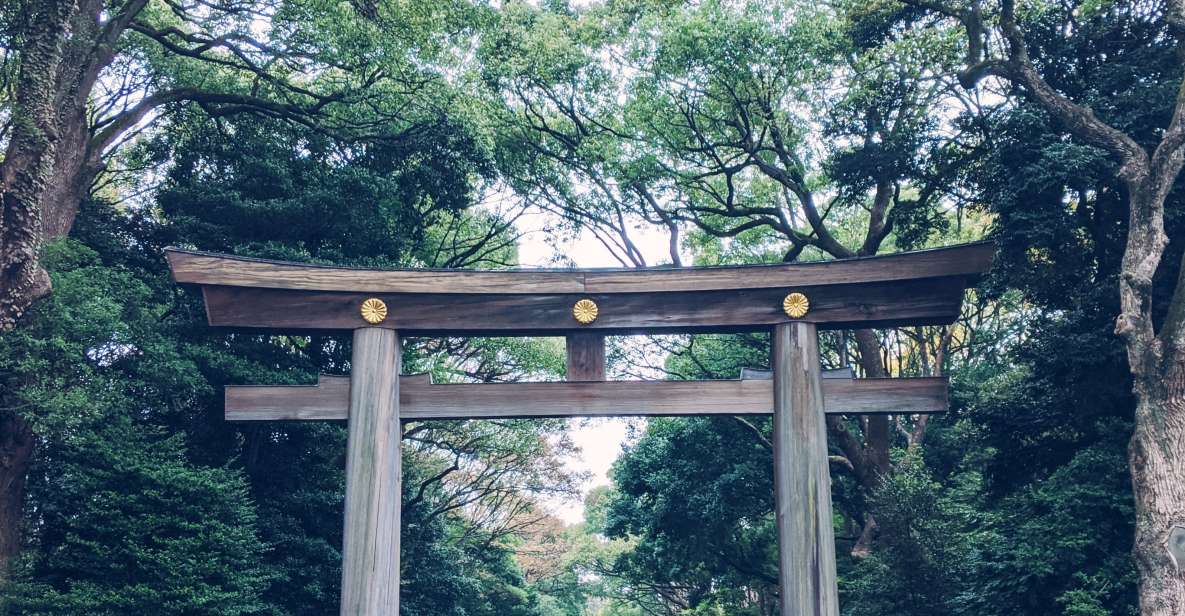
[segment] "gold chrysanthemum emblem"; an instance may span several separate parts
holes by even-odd
[[[597,304],[592,299],[581,299],[575,303],[572,309],[573,316],[578,323],[586,325],[590,324],[597,319],[599,311]]]
[[[385,303],[381,300],[377,298],[369,298],[362,303],[360,310],[361,316],[367,323],[374,324],[382,323],[387,317],[388,313],[388,309]]]
[[[787,295],[783,302],[783,310],[790,318],[802,318],[807,314],[810,308],[809,298],[802,293],[794,292]]]

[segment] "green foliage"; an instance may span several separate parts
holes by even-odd
[[[612,471],[615,488],[605,508],[604,534],[613,538],[637,537],[638,543],[614,563],[614,573],[650,587],[676,586],[686,597],[688,607],[716,603],[720,594],[733,595],[745,588],[767,586],[776,580],[776,533],[772,521],[772,476],[769,450],[761,446],[746,427],[731,418],[652,419],[643,437],[626,451]]]
[[[48,247],[45,262],[54,275],[55,295],[30,315],[26,328],[0,338],[4,406],[19,408],[40,436],[28,498],[28,556],[18,573],[12,610],[20,614],[324,614],[338,611],[345,432],[342,425],[315,424],[232,425],[222,420],[222,385],[230,383],[308,383],[315,373],[348,371],[349,341],[327,337],[255,336],[210,331],[197,296],[172,284],[159,249],[168,244],[333,263],[467,266],[514,261],[507,222],[491,212],[470,212],[485,162],[455,126],[401,142],[337,144],[278,123],[230,121],[215,127],[194,115],[137,151],[137,161],[165,165],[155,209],[115,208],[96,200],[85,204],[72,240]],[[571,490],[570,475],[555,463],[566,450],[563,422],[447,422],[419,430],[406,459],[405,614],[537,616],[546,613],[545,601],[516,568],[503,526],[511,516],[523,514],[534,496]],[[439,364],[439,371],[479,379],[498,378],[493,368],[554,377],[561,364],[553,342],[518,341],[477,346],[464,366]],[[469,354],[463,341],[426,341],[408,346],[409,366],[438,364],[440,353]],[[469,469],[484,469],[485,483],[436,478],[442,460],[457,454]],[[460,516],[464,502],[481,517]]]
[[[214,127],[197,119],[177,126],[150,145],[142,155],[171,160],[167,184],[155,195],[172,233],[184,241],[209,250],[254,252],[279,258],[353,264],[459,266],[482,262],[473,255],[457,255],[425,241],[429,229],[462,223],[459,213],[472,205],[479,178],[490,173],[489,163],[471,135],[444,119],[418,128],[403,138],[349,146],[278,123],[254,120],[229,122]],[[488,220],[466,234],[478,237],[493,223]]]
[[[1022,612],[1079,614],[1101,609],[1105,614],[1136,614],[1135,597],[1136,574],[1129,558],[1134,510],[1125,463],[1126,425],[1099,426],[1107,436],[1102,441],[1075,452],[1072,458],[1040,483],[1031,484],[1002,500],[993,521],[991,532],[980,548],[982,556],[973,563],[972,575],[981,579],[980,592],[965,601],[969,613],[1005,614]]]
[[[155,412],[155,396],[182,395],[193,386],[193,369],[152,326],[162,312],[149,287],[119,268],[103,267],[96,252],[69,239],[47,247],[46,264],[54,271],[55,296],[39,304],[27,328],[1,339],[6,360],[0,364],[7,383],[24,382],[15,398],[28,406],[46,454],[39,458],[30,477],[29,500],[36,505],[35,546],[20,567],[22,582],[13,589],[12,613],[36,615],[154,613],[223,615],[264,613],[267,606],[260,598],[275,573],[262,559],[268,547],[259,537],[256,512],[249,499],[247,483],[238,471],[192,463],[181,435],[169,436],[136,419]]]
[[[514,2],[498,14],[500,30],[482,46],[483,75],[510,99],[502,145],[503,168],[517,190],[530,196],[573,228],[599,230],[621,262],[640,264],[643,258],[615,236],[630,233],[634,219],[679,231],[673,253],[682,245],[706,263],[809,259],[875,252],[883,246],[920,247],[955,226],[945,214],[950,205],[941,198],[957,190],[967,166],[974,160],[972,125],[952,126],[947,117],[957,114],[945,80],[927,72],[927,62],[954,63],[956,43],[942,35],[906,39],[871,48],[852,39],[856,26],[834,5],[781,2],[613,2],[578,10],[549,10]]]
[[[272,62],[266,73],[318,93],[351,93],[323,108],[320,126],[222,114],[219,107],[171,108],[122,163],[155,172],[109,186],[82,210],[73,238],[44,248],[56,294],[36,307],[21,330],[0,337],[0,406],[29,420],[39,439],[26,510],[27,547],[7,593],[10,614],[216,614],[321,615],[337,611],[345,432],[339,424],[231,425],[222,421],[221,386],[230,383],[308,383],[316,373],[349,371],[349,340],[330,336],[269,336],[209,331],[197,296],[170,283],[160,250],[166,244],[312,262],[377,266],[488,267],[516,262],[514,214],[476,205],[497,190],[566,217],[558,232],[646,223],[681,230],[681,248],[702,264],[824,258],[818,230],[797,216],[804,202],[821,206],[827,230],[847,250],[862,246],[880,194],[890,230],[875,248],[910,248],[973,237],[988,218],[1001,252],[975,303],[1005,314],[969,332],[976,358],[947,358],[954,386],[952,413],[932,419],[921,445],[894,436],[893,471],[875,490],[862,488],[840,464],[833,468],[842,598],[846,615],[1135,615],[1135,572],[1129,557],[1133,514],[1125,451],[1133,411],[1124,353],[1110,331],[1127,214],[1114,163],[1095,148],[1067,140],[1061,127],[1016,91],[969,97],[950,80],[962,60],[955,30],[893,2],[687,2],[626,0],[580,8],[565,2],[287,3],[271,8],[269,37],[308,63]],[[593,493],[585,525],[555,532],[567,552],[536,578],[516,558],[516,526],[541,497],[575,491],[575,479],[557,461],[569,449],[563,421],[448,422],[410,427],[406,444],[403,616],[637,616],[666,610],[688,616],[767,616],[777,611],[768,419],[715,417],[650,420],[614,467],[612,487]],[[1055,87],[1146,144],[1157,140],[1180,79],[1175,42],[1156,5],[1027,3],[1020,14],[1033,60]],[[404,364],[444,380],[553,379],[564,371],[558,340],[412,340]],[[274,81],[168,53],[136,34],[118,73],[165,85],[311,101]],[[683,336],[653,343],[680,349],[662,367],[674,378],[735,378],[740,368],[768,365],[767,336]],[[852,558],[855,513],[872,513],[880,529],[870,556]],[[205,24],[236,35],[256,32],[249,13],[227,13]],[[157,27],[184,25],[168,6],[153,3],[144,18]],[[1157,286],[1172,286],[1182,247],[1172,245]],[[1167,202],[1170,235],[1182,225],[1180,189]],[[838,340],[830,333],[822,340],[828,364],[840,359]],[[111,205],[135,186],[147,195]]]
[[[842,577],[841,587],[848,599],[847,613],[855,615],[941,615],[962,612],[958,600],[965,589],[982,531],[979,511],[983,505],[979,475],[974,470],[960,473],[939,483],[917,450],[901,454],[896,470],[870,498],[871,510],[881,528],[881,540],[872,556],[851,564]]]
[[[43,616],[72,614],[117,615],[146,612],[170,615],[230,615],[267,613],[261,596],[276,574],[263,557],[267,547],[258,535],[256,515],[243,476],[234,470],[198,467],[186,460],[182,439],[164,437],[133,425],[127,416],[114,413],[103,418],[101,426],[80,426],[79,438],[71,438],[49,469],[44,464],[35,468],[35,494],[53,490],[53,499],[39,499],[46,505],[41,514],[37,551],[26,565],[30,582],[15,588],[11,613]]]

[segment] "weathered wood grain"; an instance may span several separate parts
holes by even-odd
[[[845,285],[951,276],[977,276],[989,269],[995,250],[994,242],[980,242],[942,248],[869,257],[804,263],[726,267],[676,268],[640,270],[645,274],[639,277],[634,269],[600,272],[592,271],[585,275],[586,293],[631,293],[750,289],[774,287],[787,288],[832,285]]]
[[[494,335],[557,335],[593,331],[605,334],[621,334],[724,331],[758,331],[790,320],[782,310],[785,288],[726,291],[568,295],[524,294],[478,295],[418,294],[376,294],[389,306],[389,317],[381,326],[396,329],[409,336]],[[817,323],[822,327],[838,328],[952,323],[958,316],[966,282],[961,276],[892,282],[797,288],[809,296],[812,308],[804,320]],[[310,330],[354,329],[365,325],[358,308],[371,294],[301,291],[243,287],[203,286],[210,325],[251,329]],[[572,317],[572,305],[586,296],[596,301],[601,312],[595,322],[580,326]]]
[[[244,258],[227,255],[169,249],[166,254],[177,283],[363,293],[502,294],[566,294],[643,293],[749,289],[867,283],[934,277],[975,276],[986,270],[994,252],[994,244],[981,242],[943,248],[881,256],[821,262],[726,267],[556,270],[523,269],[494,271],[421,269],[407,270],[373,270],[322,266]]]
[[[567,364],[566,377],[568,381],[604,381],[606,377],[606,361],[605,348],[606,338],[604,334],[589,332],[569,333],[566,338],[566,346]]]
[[[344,521],[341,616],[387,616],[399,613],[400,567],[401,470],[399,396],[400,343],[395,331],[375,328],[363,328],[354,331],[352,371],[348,387],[349,412],[346,472],[347,479]]]
[[[430,384],[425,377],[403,376],[400,388],[400,416],[405,420],[524,417],[769,414],[773,411],[773,383],[769,380],[565,382],[554,383]],[[287,420],[346,420],[350,386],[349,377],[321,376],[318,386],[227,386],[226,391],[226,419],[236,421]],[[948,405],[945,377],[902,379],[823,379],[827,414],[917,414],[945,412]]]
[[[821,378],[816,328],[813,324],[797,322],[775,327],[773,338],[774,458],[775,510],[779,541],[779,591],[780,613],[786,615],[839,616],[837,580],[825,414],[826,382]]]

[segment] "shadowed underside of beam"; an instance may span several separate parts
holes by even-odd
[[[400,417],[407,420],[529,417],[616,416],[741,415],[772,414],[773,388],[771,380],[645,381],[431,384],[426,375],[400,377]],[[322,376],[316,386],[226,386],[226,419],[238,421],[261,420],[346,420],[350,385],[348,377]],[[825,402],[827,414],[919,414],[944,412],[948,407],[947,379],[939,377],[904,379],[823,379]]]

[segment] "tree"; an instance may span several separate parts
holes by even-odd
[[[644,436],[628,449],[612,470],[615,488],[605,505],[604,535],[636,542],[616,559],[610,573],[627,581],[630,602],[640,605],[659,603],[671,615],[707,606],[724,606],[732,613],[769,615],[776,605],[776,528],[773,523],[772,474],[769,451],[760,445],[746,427],[725,417],[651,420]]]
[[[58,490],[51,509],[43,515],[39,550],[28,558],[28,582],[11,587],[11,614],[45,616],[83,613],[112,616],[131,613],[222,616],[265,613],[267,607],[261,596],[277,572],[263,557],[267,547],[258,535],[256,514],[244,478],[233,470],[197,467],[187,461],[179,437],[163,438],[131,423],[125,415],[105,415],[101,427],[85,426],[64,453],[39,489]]]
[[[56,294],[32,307],[26,326],[0,337],[0,408],[19,414],[35,434],[33,490],[11,529],[26,529],[22,544],[29,559],[40,562],[36,575],[55,579],[58,588],[86,585],[88,578],[40,549],[61,544],[43,535],[46,511],[71,509],[68,499],[101,493],[120,504],[151,503],[151,487],[108,473],[93,473],[70,494],[40,481],[64,472],[66,455],[84,467],[86,452],[68,448],[82,421],[91,422],[113,391],[134,402],[115,408],[134,421],[131,430],[163,435],[156,451],[173,455],[181,468],[216,469],[247,481],[238,505],[258,516],[257,540],[264,549],[254,559],[267,575],[258,585],[247,575],[232,599],[274,614],[323,614],[338,608],[345,429],[334,424],[233,424],[223,421],[221,386],[230,383],[309,383],[318,372],[348,372],[349,337],[229,334],[208,328],[198,296],[171,283],[161,248],[176,245],[319,262],[380,266],[440,265],[475,266],[515,262],[513,213],[472,208],[490,167],[472,126],[440,118],[414,138],[343,142],[281,122],[238,116],[211,122],[197,112],[173,114],[152,136],[120,157],[120,164],[160,170],[148,183],[137,185],[148,197],[113,205],[105,191],[84,203],[70,240],[48,243],[47,262],[58,285]],[[424,575],[407,578],[421,594],[408,604],[425,614],[535,612],[533,590],[509,562],[513,537],[522,521],[541,514],[530,508],[537,495],[571,491],[572,478],[556,461],[567,449],[564,421],[409,423],[405,470],[409,529],[407,564]],[[561,373],[563,349],[552,340],[481,341],[412,340],[404,364],[411,370],[432,371],[437,379],[503,380]],[[111,601],[127,600],[136,584],[161,586],[160,580],[134,569],[123,586],[108,588]],[[88,434],[88,441],[121,440],[118,432]],[[62,258],[54,258],[65,246],[80,250],[87,257]],[[218,560],[212,555],[176,555],[178,561]],[[50,595],[30,585],[30,601]],[[34,572],[17,568],[21,584]]]
[[[0,164],[0,330],[11,330],[33,301],[50,291],[50,279],[38,262],[45,241],[67,236],[91,191],[112,190],[145,169],[108,165],[148,128],[158,129],[189,112],[208,121],[249,115],[304,128],[323,149],[329,137],[350,144],[385,142],[388,153],[432,150],[444,156],[457,150],[435,140],[464,133],[455,126],[468,120],[460,110],[444,118],[454,88],[439,78],[455,23],[449,22],[469,6],[431,8],[392,4],[375,7],[315,3],[197,2],[10,0],[0,12],[0,145],[5,149]],[[20,500],[37,436],[23,413],[4,408],[0,416],[0,570],[19,547]],[[470,195],[469,179],[450,173],[420,174],[421,185],[405,185],[398,196],[454,215]],[[473,253],[457,250],[458,265],[480,261],[506,224],[482,228],[490,234],[465,239]],[[443,231],[441,247],[456,249],[458,234]],[[474,167],[451,166],[448,171],[475,174]],[[469,223],[454,216],[457,229]],[[481,166],[481,155],[466,156]],[[443,193],[463,186],[458,195]]]
[[[145,146],[145,153],[168,161],[166,180],[154,193],[160,215],[151,268],[167,276],[157,251],[167,242],[206,249],[325,263],[375,266],[475,266],[514,263],[513,211],[504,216],[471,207],[490,169],[471,127],[442,120],[415,139],[344,143],[276,122],[231,118],[211,126],[198,117],[176,124]],[[345,430],[339,425],[232,425],[219,418],[221,383],[310,382],[316,372],[342,373],[349,370],[349,336],[241,336],[213,332],[203,322],[200,296],[182,292],[174,315],[184,339],[197,347],[212,394],[176,426],[189,432],[214,461],[241,460],[266,523],[261,533],[273,546],[284,579],[270,586],[265,597],[291,614],[320,614],[337,608]],[[557,461],[568,449],[564,421],[410,422],[404,424],[405,554],[411,614],[474,613],[488,587],[486,575],[506,565],[507,545],[524,524],[540,515],[533,503],[540,496],[572,491],[572,477]],[[404,370],[431,373],[436,382],[554,377],[562,369],[562,348],[550,341],[409,339],[405,344]],[[506,570],[487,578],[492,585],[504,585],[509,598],[526,591],[520,576]]]
[[[1185,5],[1176,0],[1160,3],[1087,3],[1070,7],[1017,6],[1016,1],[952,3],[905,0],[903,4],[906,20],[935,16],[958,23],[966,37],[966,62],[957,77],[969,89],[992,77],[1010,83],[1059,122],[1068,135],[1108,153],[1116,162],[1127,207],[1127,237],[1118,283],[1120,303],[1114,331],[1124,342],[1136,400],[1135,429],[1130,443],[1129,466],[1136,497],[1135,558],[1141,576],[1141,613],[1148,615],[1185,615],[1185,578],[1166,549],[1171,531],[1185,523],[1185,429],[1185,280],[1178,280],[1167,299],[1154,293],[1157,273],[1177,266],[1165,262],[1170,239],[1165,230],[1165,203],[1185,163],[1185,84],[1180,67],[1185,60]],[[1030,53],[1051,21],[1063,25],[1065,37],[1088,35],[1094,22],[1111,19],[1157,25],[1147,30],[1149,45],[1172,41],[1172,63],[1140,67],[1151,72],[1145,78],[1176,91],[1171,104],[1160,113],[1161,129],[1153,133],[1129,132],[1115,125],[1104,97],[1071,98],[1055,86],[1061,76],[1055,62],[1041,63]]]
[[[0,42],[5,80],[0,95],[1,143],[5,146],[0,178],[0,330],[11,330],[32,302],[50,292],[50,282],[38,260],[43,241],[68,234],[81,204],[115,148],[171,111],[192,105],[213,118],[247,113],[287,121],[344,137],[382,134],[394,139],[414,133],[421,119],[438,115],[443,106],[408,104],[414,99],[444,105],[446,97],[435,69],[442,64],[449,37],[447,15],[465,12],[465,5],[427,9],[395,3],[375,4],[272,3],[237,0],[191,3],[168,0],[6,0]]]
[[[61,293],[35,313],[30,327],[4,338],[5,359],[0,365],[6,384],[18,380],[24,385],[18,396],[5,396],[5,404],[19,402],[39,410],[34,424],[51,456],[42,456],[29,484],[39,508],[26,521],[35,531],[37,549],[27,553],[16,573],[17,583],[4,585],[11,613],[35,615],[157,613],[222,615],[264,613],[263,593],[276,573],[264,557],[267,547],[257,528],[257,516],[243,475],[236,470],[194,464],[181,437],[133,420],[143,410],[154,386],[168,388],[163,379],[153,384],[132,376],[137,359],[128,355],[128,344],[152,345],[157,353],[148,366],[173,369],[176,394],[193,367],[167,349],[146,325],[157,317],[148,286],[127,273],[104,267],[93,250],[71,241],[52,244],[46,256]],[[105,366],[120,365],[129,370],[122,378]],[[84,360],[87,353],[98,359],[94,364]]]
[[[670,261],[680,265],[683,245],[725,240],[740,248],[728,257],[750,262],[871,256],[888,247],[915,248],[953,226],[943,210],[960,205],[960,176],[978,148],[976,123],[944,124],[940,117],[975,107],[975,102],[950,95],[953,81],[921,75],[919,67],[950,55],[938,37],[868,50],[856,47],[844,20],[828,7],[794,3],[621,3],[585,10],[538,10],[511,3],[502,14],[502,30],[485,43],[487,78],[514,102],[501,119],[512,165],[503,165],[514,187],[536,204],[595,234],[625,266],[646,265],[630,236],[633,227],[648,223],[670,232]],[[829,433],[845,461],[838,467],[870,491],[892,470],[889,453],[896,428],[888,417],[876,416],[857,422],[828,418]],[[852,335],[860,370],[869,377],[889,376],[878,333],[860,329]],[[867,518],[855,553],[866,554],[876,531],[875,519]],[[720,251],[700,250],[700,264],[719,264]],[[910,427],[919,442],[924,438],[925,420]]]

